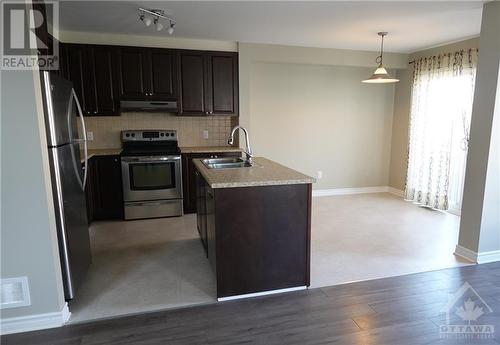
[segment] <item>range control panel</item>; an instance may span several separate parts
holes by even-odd
[[[121,136],[122,142],[131,141],[177,141],[177,134],[176,130],[169,130],[163,129],[161,130],[128,130],[122,131]]]

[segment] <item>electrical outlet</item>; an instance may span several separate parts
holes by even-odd
[[[317,174],[317,178],[320,179],[323,177],[323,172],[322,171],[318,171]]]
[[[93,141],[94,139],[93,133],[92,131],[88,131],[86,135],[87,135],[87,140],[89,141]]]
[[[207,130],[203,130],[203,139],[209,139],[209,131]]]

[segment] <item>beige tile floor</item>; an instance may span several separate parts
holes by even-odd
[[[215,280],[198,237],[195,214],[181,217],[138,221],[100,222],[94,223],[90,229],[93,254],[93,263],[76,302],[69,305],[72,316],[70,322],[76,322],[204,303],[215,302]],[[311,279],[312,287],[325,286],[348,282],[438,269],[466,264],[457,260],[452,253],[457,242],[459,217],[419,207],[386,193],[356,195],[313,198]]]
[[[181,217],[134,221],[98,222],[92,224],[90,231],[93,257],[93,262],[75,302],[70,304],[71,317],[69,322],[77,322],[176,307],[214,302],[216,294],[215,279],[198,236],[195,214]]]
[[[373,194],[364,194],[314,198],[312,216],[311,287],[328,286],[348,282],[378,278],[433,270],[469,264],[453,255],[457,243],[460,217],[418,206],[386,192]]]

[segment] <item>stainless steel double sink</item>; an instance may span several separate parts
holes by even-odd
[[[203,159],[202,162],[207,168],[212,169],[219,169],[236,168],[240,168],[251,167],[255,165],[255,163],[252,164],[242,158],[238,157],[228,157],[226,158],[217,158]]]

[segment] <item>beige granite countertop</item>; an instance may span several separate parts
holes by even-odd
[[[201,153],[220,152],[242,152],[242,149],[238,147],[228,146],[192,146],[190,147],[180,147],[181,153]]]
[[[305,184],[314,183],[315,179],[311,177],[270,160],[262,157],[255,157],[254,160],[257,164],[256,166],[244,168],[216,169],[209,169],[202,163],[200,159],[193,159],[195,165],[207,182],[212,188],[227,188],[257,186],[279,185],[296,184]]]
[[[89,159],[94,156],[116,155],[120,154],[122,150],[121,148],[111,148],[109,149],[88,149],[88,157]],[[81,161],[82,163],[84,160],[84,156],[83,151],[82,149],[80,153]]]

